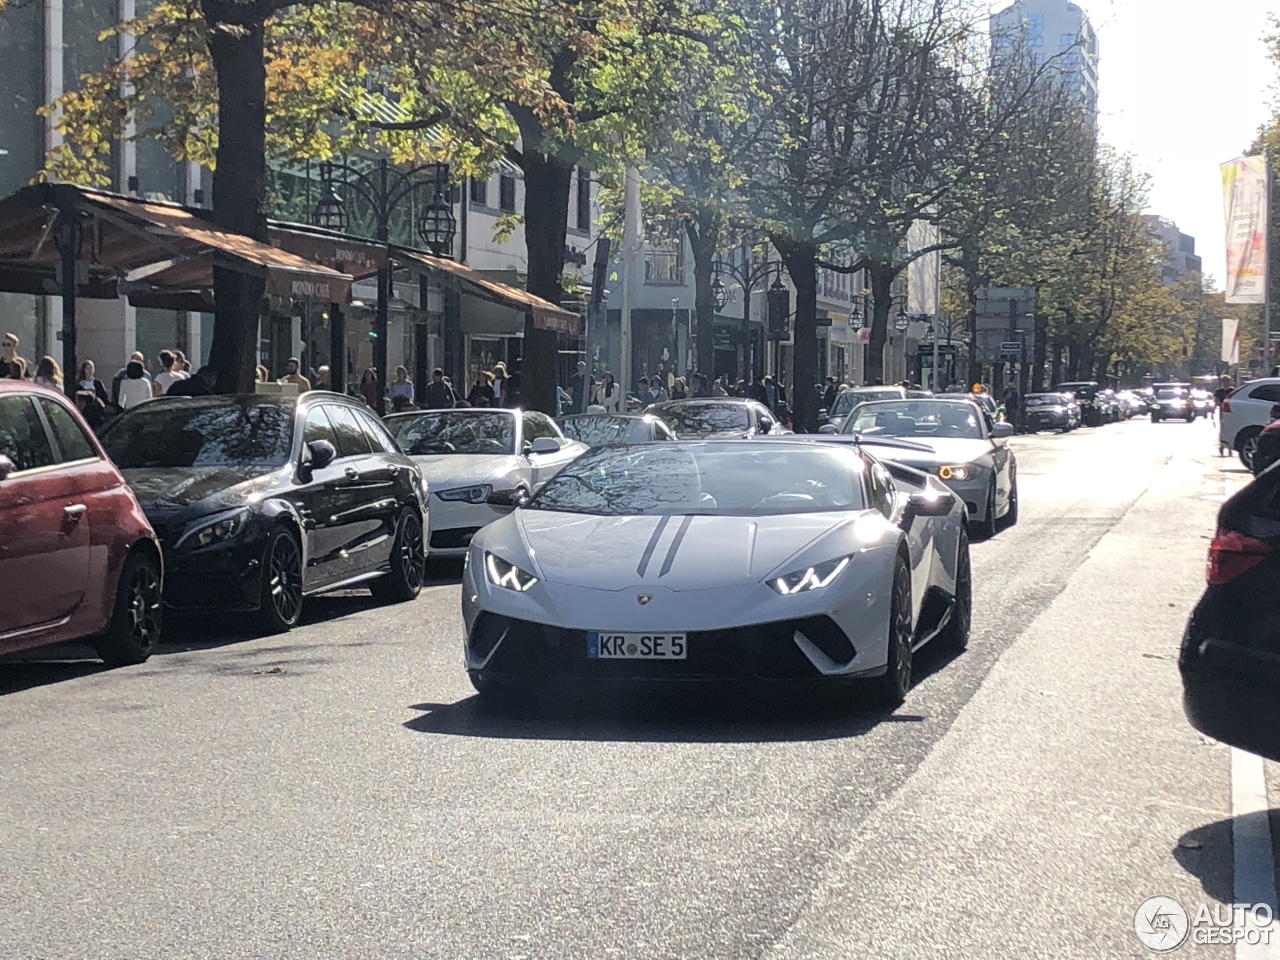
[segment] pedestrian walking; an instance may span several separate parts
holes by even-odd
[[[0,352],[0,379],[15,379],[20,380],[25,378],[27,362],[17,354],[20,340],[16,333],[9,332],[4,335]]]
[[[444,370],[436,367],[432,372],[432,381],[424,392],[424,405],[426,409],[452,409],[455,405],[455,398],[452,391],[444,381]]]
[[[584,361],[579,361],[576,366],[576,372],[570,379],[570,386],[569,391],[571,395],[567,412],[571,414],[581,414],[589,402],[592,384],[590,375],[588,374],[587,365]]]
[[[372,409],[377,409],[378,401],[377,370],[372,367],[368,367],[362,373],[359,386],[359,392],[368,406]]]
[[[286,362],[286,373],[280,382],[294,385],[299,395],[310,391],[311,384],[307,377],[303,376],[300,371],[300,360],[295,357],[290,357]]]
[[[670,395],[670,400],[682,400],[688,397],[686,381],[683,377],[678,377],[674,380]]]
[[[168,350],[161,350],[158,355],[161,371],[153,380],[153,395],[157,397],[165,395],[171,385],[182,379],[186,379],[186,375],[177,364],[177,358],[174,353]]]
[[[123,410],[127,410],[153,398],[153,385],[145,376],[145,371],[141,360],[132,360],[126,365],[125,376],[119,384],[117,405]]]
[[[414,384],[409,380],[407,369],[402,365],[396,367],[395,380],[391,386],[389,392],[393,401],[398,397],[404,397],[411,406],[415,398]]]
[[[1020,420],[1019,414],[1020,408],[1020,397],[1016,388],[1012,384],[1007,387],[1004,396],[1003,401],[1005,412],[1006,421],[1014,426],[1015,430],[1019,430]]]
[[[467,400],[472,407],[478,408],[494,406],[495,396],[492,373],[483,370],[479,370],[472,388],[468,395]]]
[[[96,368],[93,360],[85,360],[80,365],[78,373],[76,386],[78,392],[86,391],[94,394],[98,401],[102,403],[104,407],[110,402],[110,396],[101,381],[96,378]]]
[[[118,371],[112,379],[111,394],[111,406],[121,407],[119,400],[119,392],[122,382],[126,379],[129,363],[138,363],[142,370],[142,376],[147,382],[147,389],[152,391],[152,379],[145,366],[145,355],[139,351],[134,351],[126,365]]]
[[[61,391],[63,387],[63,377],[61,369],[53,357],[46,355],[39,362],[36,368],[34,382],[37,384]]]
[[[506,393],[508,374],[506,364],[500,360],[494,365],[493,372],[493,381],[492,386],[495,395],[494,406],[506,406]]]
[[[603,408],[605,413],[621,413],[623,401],[622,391],[611,373],[605,373],[597,393],[597,403]]]

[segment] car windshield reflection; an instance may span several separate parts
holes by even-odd
[[[1065,401],[1063,397],[1054,395],[1028,395],[1025,399],[1026,406],[1029,408],[1036,407],[1052,407],[1063,406]]]
[[[739,403],[689,403],[675,402],[661,405],[660,412],[662,419],[682,438],[704,438],[723,433],[745,433],[751,429],[751,419],[749,410],[746,405]]]
[[[860,406],[844,425],[843,433],[873,436],[945,439],[983,439],[983,434],[977,407],[966,401],[922,401],[878,402]]]
[[[632,417],[606,416],[591,415],[567,418],[561,422],[561,429],[565,436],[572,440],[576,440],[591,446],[611,444],[640,442],[647,438],[645,430],[646,425],[645,421]]]
[[[241,396],[214,403],[199,401],[191,403],[176,399],[144,404],[116,419],[101,437],[108,454],[121,469],[163,469],[203,467],[276,468],[289,461],[294,430],[294,405]]]
[[[640,447],[595,449],[559,472],[530,503],[526,509],[614,516],[649,515],[716,515],[761,516],[863,509],[862,458],[852,451],[821,447],[762,450],[755,446],[733,449],[716,446],[653,444]]]
[[[847,416],[855,406],[864,402],[893,399],[903,395],[895,391],[865,391],[849,390],[839,394],[828,415],[833,417]]]
[[[454,411],[443,411],[388,418],[385,422],[403,451],[410,456],[461,455],[513,455],[515,442],[515,420],[513,414],[504,412],[482,413],[466,413]]]

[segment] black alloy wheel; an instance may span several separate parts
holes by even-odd
[[[971,630],[972,606],[972,573],[970,547],[967,535],[962,530],[960,534],[956,570],[956,582],[950,619],[937,639],[941,646],[949,651],[960,652],[967,648]]]
[[[272,533],[264,554],[260,603],[258,618],[261,629],[267,633],[281,633],[290,630],[300,622],[303,603],[303,576],[301,551],[297,540],[289,530],[278,526]]]
[[[106,634],[95,641],[95,649],[106,664],[112,667],[144,663],[158,646],[162,629],[162,591],[160,567],[156,560],[141,552],[134,552],[125,560],[117,588],[114,611]]]
[[[912,622],[912,600],[910,575],[906,564],[900,557],[895,563],[893,587],[888,623],[888,659],[885,673],[871,681],[871,697],[879,706],[895,707],[903,703],[911,687],[914,632]]]
[[[371,590],[375,598],[387,603],[411,601],[419,595],[426,578],[426,558],[422,522],[412,509],[406,509],[399,519],[389,561],[390,569],[386,575],[373,582]]]
[[[998,530],[996,514],[996,502],[995,481],[994,476],[989,490],[984,520],[973,523],[972,528],[976,539],[983,540],[988,540],[994,537]]]
[[[1008,510],[1003,518],[1001,518],[1000,526],[1005,529],[1011,528],[1017,524],[1018,520],[1018,489],[1016,471],[1011,476],[1011,487],[1009,495],[1009,506]]]
[[[1237,438],[1237,449],[1241,463],[1248,471],[1253,472],[1253,461],[1258,448],[1261,431],[1260,428],[1252,427]]]

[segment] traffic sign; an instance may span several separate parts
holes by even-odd
[[[1012,353],[1021,354],[1022,345],[1021,342],[1011,341],[1005,341],[1001,343],[1001,351],[1007,353]]]

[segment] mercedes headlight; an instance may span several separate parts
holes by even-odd
[[[240,533],[248,519],[249,510],[241,509],[209,517],[203,518],[188,525],[175,546],[179,547],[200,548],[209,546],[232,539]]]
[[[442,500],[478,504],[486,502],[492,491],[492,484],[482,484],[465,487],[461,487],[438,491],[434,494]]]
[[[769,581],[770,586],[780,595],[789,595],[824,588],[834,581],[850,562],[850,557],[845,556],[808,567]]]
[[[978,468],[971,464],[957,464],[955,465],[943,465],[938,468],[937,475],[942,481],[965,481],[975,477]]]
[[[496,586],[520,592],[526,592],[538,582],[536,577],[503,559],[491,553],[485,553],[485,568],[489,582]]]

